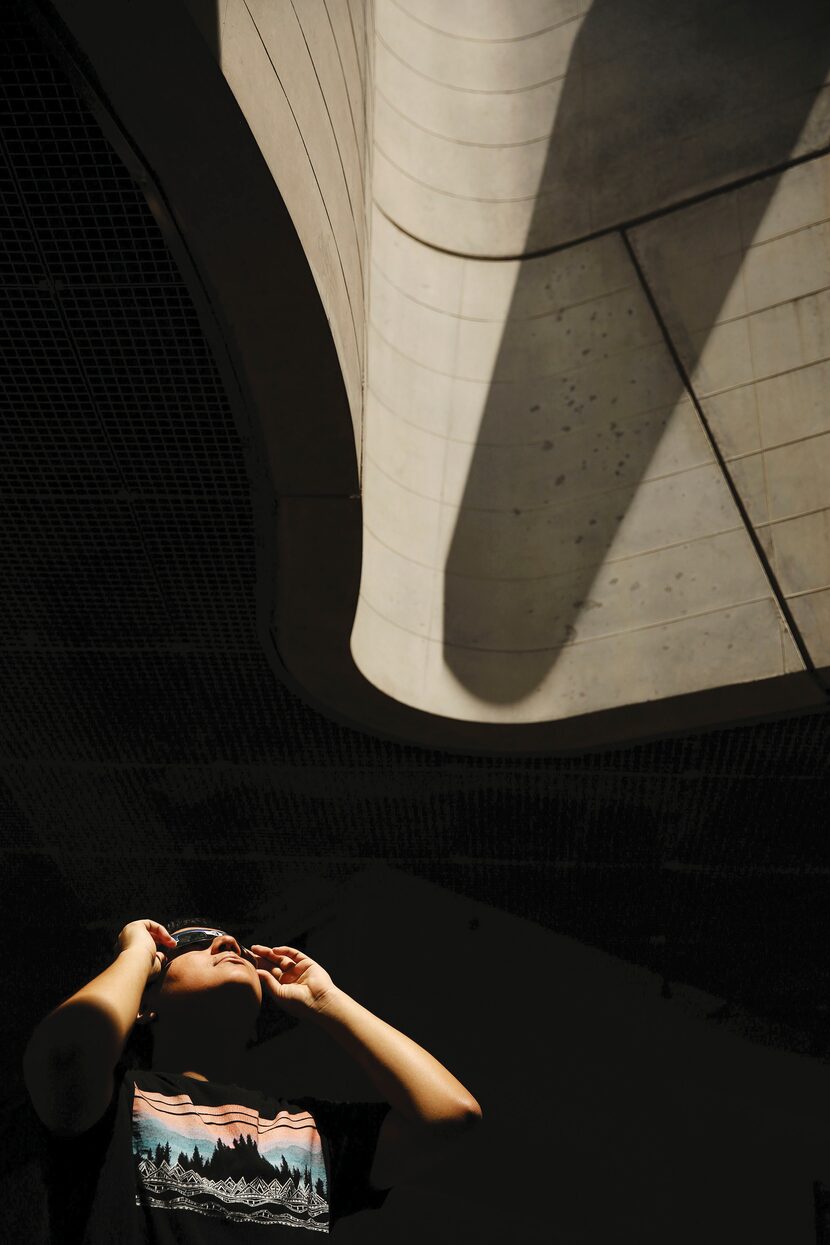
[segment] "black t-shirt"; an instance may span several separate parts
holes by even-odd
[[[386,1102],[336,1102],[308,1097],[284,1100],[250,1088],[117,1065],[113,1098],[103,1117],[87,1131],[74,1137],[58,1138],[38,1120],[53,1245],[214,1245],[300,1241],[294,1229],[328,1233],[338,1219],[364,1209],[381,1207],[390,1191],[372,1188],[369,1175],[381,1124],[391,1105]]]

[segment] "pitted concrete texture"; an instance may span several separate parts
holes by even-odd
[[[827,408],[818,377],[790,380],[787,395],[751,392],[827,355],[817,325],[825,323],[827,200],[819,160],[636,225],[639,217],[763,170],[827,141],[828,18],[810,3],[751,22],[748,6],[617,4],[544,3],[443,6],[378,0],[375,30],[374,199],[364,462],[364,556],[352,652],[363,674],[390,695],[421,710],[467,720],[508,723],[545,721],[804,670],[805,664],[782,613],[771,568],[806,629],[813,662],[826,665],[827,528],[818,526],[830,479],[821,438],[799,441],[795,424],[821,425]],[[743,515],[711,440],[706,411],[725,394],[724,415],[711,415],[716,438],[724,421],[748,437],[761,403],[789,426],[772,451],[757,437],[735,453],[719,443],[747,512]],[[789,555],[773,547],[775,525],[803,514],[811,529],[789,530]],[[808,343],[796,346],[793,300],[807,298]],[[752,361],[750,333],[766,334],[760,370]],[[780,412],[787,399],[806,409],[791,421]],[[752,107],[735,87],[753,86]],[[750,536],[750,518],[769,563]]]
[[[738,646],[744,678],[768,677],[785,671],[781,629],[765,576],[619,236],[612,235],[531,261],[495,264],[443,255],[412,241],[379,215],[373,226],[372,323],[364,464],[364,566],[353,651],[365,674],[407,703],[461,717],[536,720],[625,704],[636,686],[645,697],[717,686],[737,668],[736,628],[750,628],[758,643]],[[406,293],[398,283],[417,273]]]
[[[645,225],[633,235],[651,285],[735,483],[765,549],[810,655],[817,666],[830,665],[830,278],[830,158],[823,157],[789,170],[768,185],[760,182]],[[738,270],[729,295],[713,318],[708,307],[714,265]]]

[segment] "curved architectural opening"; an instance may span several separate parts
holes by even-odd
[[[642,133],[621,107],[634,65],[648,66],[650,53],[618,27],[613,4],[549,6],[556,19],[535,39],[526,10],[489,5],[472,54],[461,27],[449,38],[392,4],[378,4],[378,57],[392,20],[405,25],[414,68],[385,69],[373,185],[379,208],[370,245],[359,209],[368,184],[366,93],[372,85],[371,10],[356,2],[317,22],[306,7],[229,3],[220,12],[199,1],[114,16],[99,0],[57,5],[100,78],[101,90],[154,172],[165,211],[206,311],[257,484],[258,629],[278,676],[329,714],[383,734],[467,749],[525,750],[587,746],[626,736],[822,703],[778,621],[773,597],[730,504],[665,343],[664,328],[689,373],[703,357],[698,319],[689,356],[678,309],[667,306],[659,325],[650,307],[676,286],[659,226],[641,223],[645,203],[664,213],[688,196],[772,168],[770,149],[816,151],[818,130],[799,133],[825,65],[826,30],[805,0],[784,13],[770,10],[741,54],[750,81],[776,83],[757,113],[776,123],[713,131],[717,160],[670,164],[676,180],[629,176],[624,156],[640,171],[683,130],[684,73],[656,78],[639,110],[650,118],[663,98],[667,133]],[[683,595],[663,565],[649,574],[651,601],[625,594],[614,567],[706,540],[711,567],[742,565],[741,595],[727,606],[757,606],[762,660],[737,671],[748,694],[713,707],[690,702],[700,689],[730,690],[729,664],[690,680],[673,678],[690,650],[668,645],[662,667],[648,648],[632,663],[630,636],[677,622],[654,604]],[[705,328],[729,305],[728,283],[767,208],[761,181],[743,206],[738,247],[709,255],[714,273],[694,307]],[[738,58],[740,2],[728,20],[703,3],[683,10],[707,35],[694,66]],[[675,484],[695,474],[712,484],[703,506],[721,512],[714,532],[672,528]],[[686,56],[682,20],[635,5],[667,62]],[[389,160],[395,84],[414,94],[391,153],[412,167],[393,184]],[[617,610],[621,651],[567,666],[608,638],[607,618]],[[590,103],[589,79],[619,125],[612,146]],[[362,338],[369,259],[374,270],[368,364]],[[555,51],[556,82],[545,82],[534,106],[520,113]],[[619,232],[623,228],[650,286],[644,291]],[[155,66],[156,90],[148,96],[140,64]],[[676,616],[700,617],[700,602],[686,598]],[[589,205],[571,191],[581,178],[595,196]],[[362,594],[349,647],[363,547]],[[607,160],[616,173],[606,185],[596,172]],[[363,434],[363,375],[367,367],[367,432]],[[513,176],[522,184],[519,207],[509,194]],[[443,122],[466,130],[436,139]],[[498,176],[497,198],[487,198],[488,179]],[[550,134],[539,143],[539,108]],[[492,258],[544,249],[528,259]],[[523,161],[529,145],[547,157]],[[469,173],[474,194],[457,193]],[[443,164],[428,164],[443,142]],[[428,73],[437,46],[445,58]],[[363,510],[357,483],[363,456]]]
[[[826,141],[830,26],[824,9],[810,0],[788,6],[689,2],[665,8],[598,1],[579,12],[551,4],[532,30],[525,11],[488,7],[491,39],[454,19],[378,5],[377,199],[364,482],[364,567],[352,648],[361,670],[387,693],[420,710],[480,723],[541,723],[804,671],[803,654],[782,621],[788,589],[753,525],[756,515],[737,466],[729,472],[731,382],[716,375],[726,322],[732,323],[762,223],[791,190],[796,169],[779,194],[782,167],[819,152]],[[555,109],[529,227],[527,179],[555,91]],[[687,204],[711,196],[707,230]],[[539,65],[560,75],[546,83]],[[749,374],[742,397],[753,402]]]

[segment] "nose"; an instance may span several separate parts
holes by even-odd
[[[234,937],[228,934],[218,935],[214,940],[213,951],[217,952],[221,949],[225,949],[239,955],[244,959],[253,961],[253,954],[246,948],[242,947]]]

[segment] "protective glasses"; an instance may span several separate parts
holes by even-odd
[[[222,930],[205,928],[192,928],[179,933],[171,933],[177,944],[175,949],[163,948],[163,954],[168,962],[189,951],[205,949],[211,946],[215,938],[220,935],[235,937]],[[250,949],[242,945],[240,939],[234,938],[240,949],[240,956],[256,966],[256,957]]]

